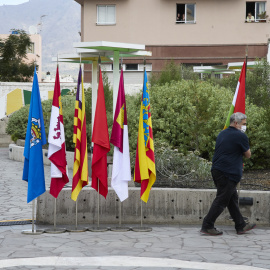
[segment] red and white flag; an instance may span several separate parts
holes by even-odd
[[[63,119],[62,109],[61,94],[58,67],[57,67],[55,83],[51,114],[50,125],[48,139],[49,144],[48,153],[48,157],[51,162],[51,178],[50,193],[53,197],[57,198],[64,185],[69,182],[68,175],[66,156],[65,137]]]
[[[113,168],[112,171],[112,180],[111,184],[113,188],[118,196],[121,202],[128,198],[128,183],[131,179],[130,159],[128,135],[127,114],[124,86],[123,71],[122,69],[120,78],[117,102],[114,116],[114,120],[112,130],[110,142],[114,145]]]

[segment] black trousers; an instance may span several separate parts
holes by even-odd
[[[203,220],[202,229],[210,229],[214,228],[214,224],[216,220],[223,211],[227,207],[232,218],[235,223],[235,228],[237,231],[244,228],[246,224],[241,213],[240,213],[238,201],[238,196],[236,188],[237,183],[229,179],[220,171],[216,170],[212,170],[212,176],[214,181],[217,188],[217,192],[216,197],[213,202],[210,208],[208,213]]]

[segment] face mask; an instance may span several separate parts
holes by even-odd
[[[245,133],[246,129],[246,126],[244,125],[242,125],[240,131],[241,129],[241,132]]]

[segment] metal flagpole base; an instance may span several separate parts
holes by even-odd
[[[66,232],[66,228],[49,228],[44,230],[45,233],[58,234]]]
[[[87,228],[83,227],[76,227],[68,229],[65,231],[70,232],[83,232],[87,231]]]
[[[109,228],[111,229],[111,231],[121,232],[125,232],[130,230],[133,228],[121,226],[115,226],[117,227],[113,227]]]
[[[148,232],[152,231],[152,228],[150,227],[135,227],[131,228],[132,231],[137,232]]]
[[[109,228],[107,227],[92,227],[88,228],[88,231],[95,232],[104,232],[109,230]]]
[[[21,232],[22,234],[33,235],[39,235],[45,232],[43,231],[45,230],[38,230],[34,229],[36,230],[24,230]]]
[[[34,217],[35,209],[35,200],[36,199],[32,200],[32,229],[30,230],[24,230],[21,232],[22,234],[35,235],[39,235],[43,233],[45,231],[40,229],[38,231],[35,227],[35,221]]]

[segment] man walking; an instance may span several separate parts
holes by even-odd
[[[227,207],[232,218],[235,223],[235,227],[237,234],[243,234],[251,229],[255,228],[256,224],[250,224],[245,222],[241,213],[240,212],[238,202],[238,196],[236,188],[237,185],[241,180],[243,168],[243,156],[250,159],[251,155],[247,134],[244,134],[246,127],[246,115],[242,113],[238,112],[231,115],[230,120],[230,126],[226,129],[220,132],[216,141],[215,152],[213,158],[212,167],[211,171],[214,183],[217,188],[217,193],[208,213],[204,218],[201,231],[202,234],[211,235],[223,235],[222,231],[217,230],[214,226],[215,221],[224,210]]]

